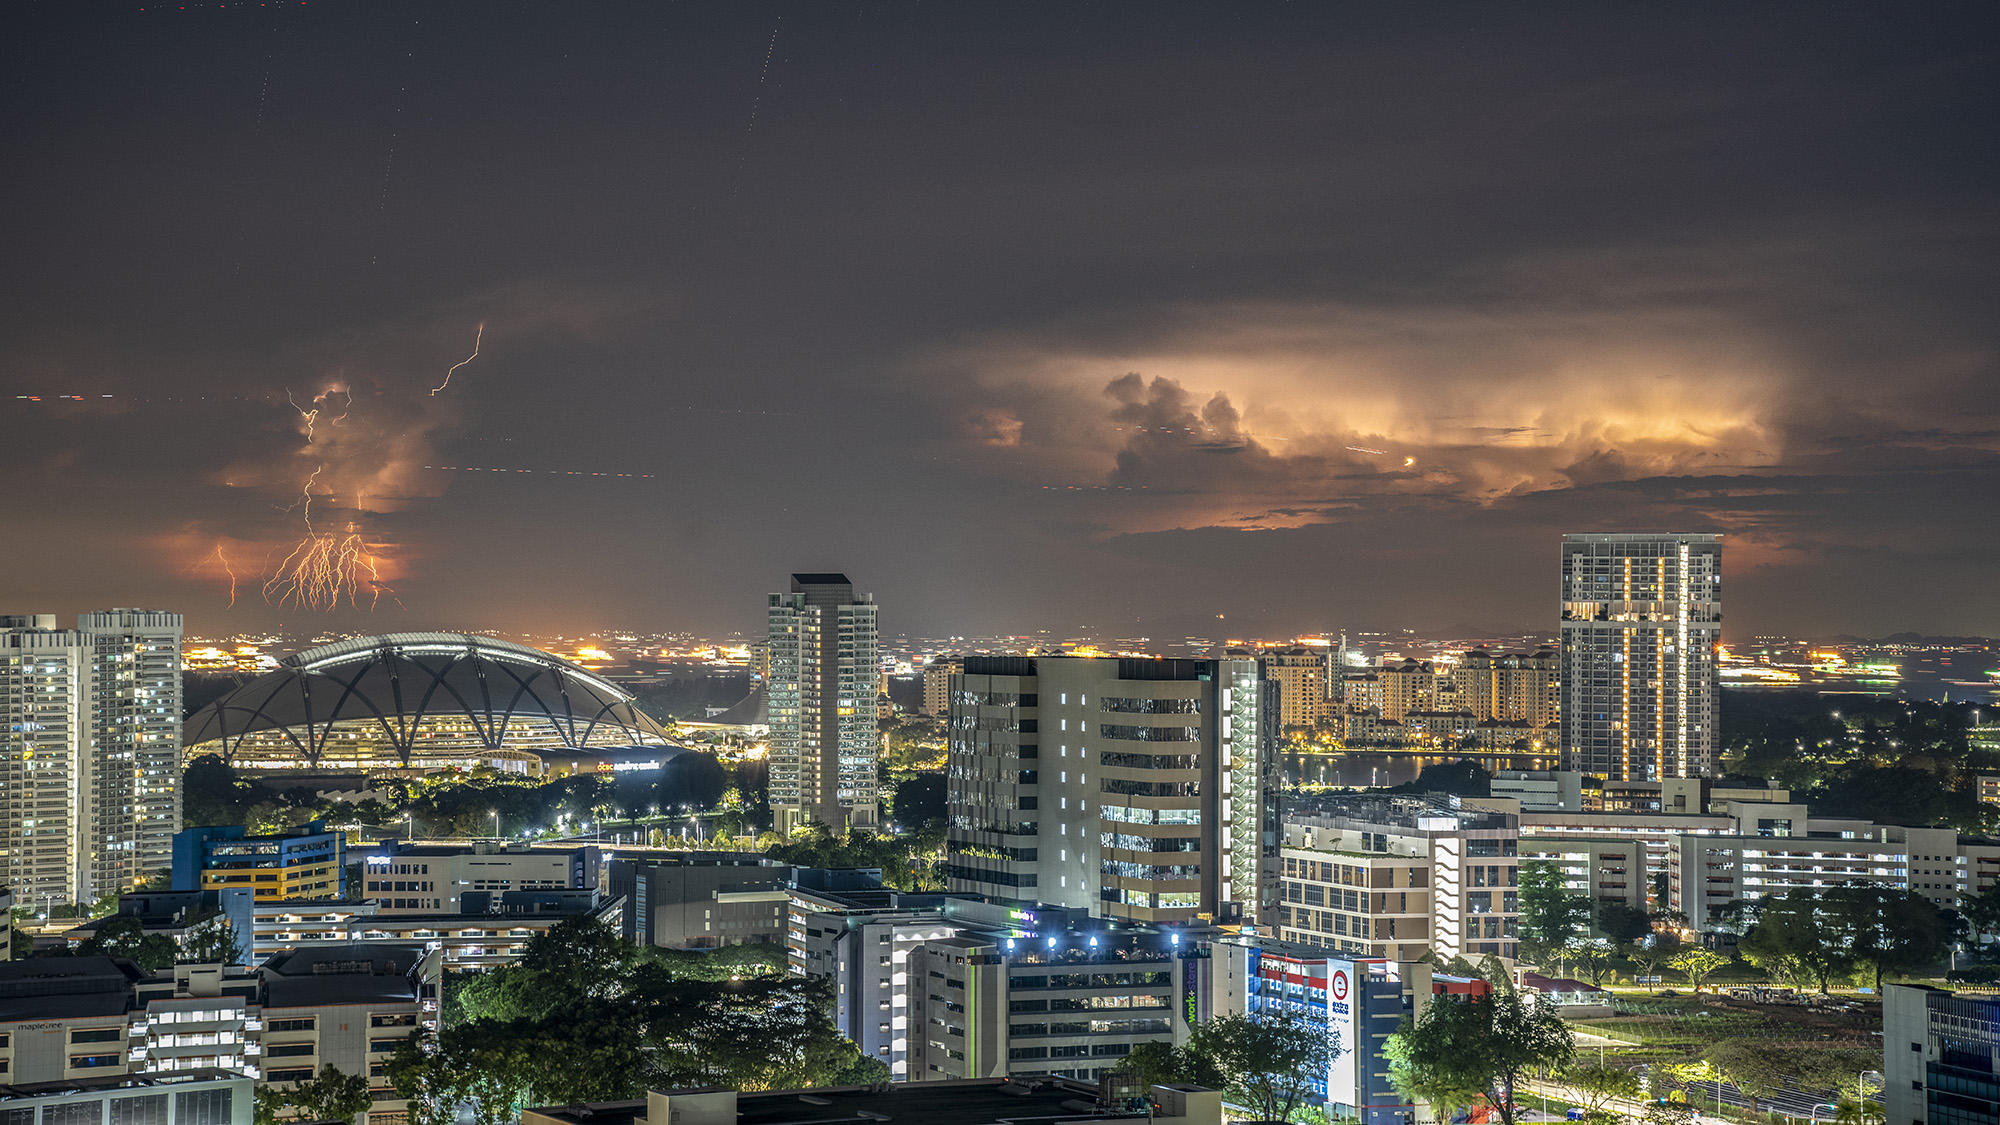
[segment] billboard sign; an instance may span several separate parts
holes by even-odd
[[[1359,1044],[1355,1007],[1358,1001],[1355,965],[1350,961],[1330,959],[1327,963],[1326,1021],[1330,1042],[1327,1096],[1330,1104],[1351,1106],[1357,1105],[1356,1049]]]

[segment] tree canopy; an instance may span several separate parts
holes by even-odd
[[[1878,992],[1884,975],[1914,970],[1941,960],[1959,933],[1959,917],[1914,892],[1876,885],[1852,884],[1827,888],[1797,888],[1762,902],[1757,922],[1738,946],[1745,957],[1775,975],[1802,985],[1815,984],[1826,994],[1831,980],[1857,970],[1868,974]]]
[[[1557,861],[1527,860],[1519,864],[1519,931],[1524,954],[1539,958],[1545,957],[1571,943],[1591,920],[1591,901],[1587,896],[1569,890],[1565,869]]]
[[[295,1118],[307,1121],[352,1121],[371,1107],[373,1098],[367,1077],[361,1074],[347,1074],[331,1064],[325,1064],[315,1077],[294,1083],[260,1084],[255,1089],[253,1116],[255,1125],[274,1125],[282,1119]]]
[[[647,1088],[716,1085],[752,1090],[873,1082],[887,1078],[887,1068],[841,1037],[828,1017],[824,982],[788,975],[780,951],[732,949],[710,954],[679,952],[658,955],[625,942],[611,927],[589,916],[576,916],[533,938],[519,963],[480,974],[460,987],[456,1001],[464,1021],[403,1042],[388,1066],[388,1076],[419,1125],[447,1125],[460,1104],[470,1104],[480,1125],[509,1121],[522,1105],[614,1100],[642,1096]]]
[[[179,947],[171,937],[160,933],[147,933],[141,920],[134,916],[121,914],[108,917],[97,924],[92,936],[70,949],[69,953],[78,956],[105,956],[129,958],[147,971],[154,971],[174,965],[179,958]]]
[[[1254,1020],[1245,1014],[1216,1017],[1194,1026],[1184,1047],[1158,1042],[1137,1045],[1124,1064],[1151,1084],[1186,1081],[1223,1090],[1230,1099],[1250,1109],[1263,1121],[1287,1121],[1309,1090],[1311,1076],[1324,1076],[1341,1046],[1325,1029],[1294,1015],[1267,1013]]]
[[[1515,1125],[1515,1094],[1520,1081],[1534,1068],[1567,1066],[1574,1054],[1574,1039],[1554,1007],[1506,989],[1476,999],[1449,995],[1433,998],[1416,1020],[1406,1020],[1387,1045],[1391,1081],[1402,1095],[1427,1102],[1442,1112],[1477,1098],[1486,1101],[1506,1125]]]

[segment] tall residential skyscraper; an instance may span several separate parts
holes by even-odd
[[[780,835],[817,821],[838,833],[854,826],[875,827],[880,821],[876,787],[878,662],[876,607],[871,596],[856,596],[845,574],[792,574],[791,592],[768,595],[770,753],[769,800]]]
[[[57,629],[53,615],[0,617],[0,810],[0,867],[23,901],[84,902],[130,889],[146,876],[172,866],[172,835],[180,829],[181,616],[169,613],[122,609],[82,615],[77,629]]]
[[[80,631],[56,628],[54,615],[0,616],[0,697],[6,712],[0,719],[4,764],[0,779],[0,859],[20,905],[37,909],[80,901],[83,864],[80,851],[90,736],[88,705],[94,650]]]
[[[181,830],[181,750],[182,686],[179,663],[184,621],[181,614],[122,608],[80,615],[78,630],[91,640],[93,664],[91,784],[88,814],[84,823],[92,895],[128,891],[152,874],[173,867],[173,836]]]
[[[973,656],[954,683],[949,732],[947,872],[949,887],[1017,905],[1047,904],[1086,910],[1093,916],[1144,922],[1185,922],[1202,915],[1261,923],[1276,905],[1277,820],[1276,765],[1278,690],[1251,659],[1196,660]]]
[[[1614,780],[1649,780],[1712,775],[1716,768],[1718,708],[1715,648],[1720,638],[1721,546],[1718,534],[1566,534],[1562,547],[1561,623],[1561,745],[1568,768]]]

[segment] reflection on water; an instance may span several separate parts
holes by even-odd
[[[1331,754],[1287,752],[1282,761],[1286,785],[1324,786],[1358,788],[1392,787],[1413,781],[1424,767],[1469,759],[1477,762],[1489,771],[1501,769],[1544,770],[1558,768],[1555,756],[1536,756],[1505,753],[1481,753],[1473,752],[1429,755],[1398,752],[1345,751]]]

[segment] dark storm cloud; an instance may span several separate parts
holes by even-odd
[[[397,608],[346,625],[753,627],[758,593],[792,569],[846,569],[889,606],[889,627],[956,631],[1128,623],[1159,635],[1225,618],[1275,631],[1363,624],[1546,620],[1555,534],[1640,525],[1728,532],[1733,623],[1762,629],[2000,631],[1979,561],[2000,546],[1992,119],[1997,94],[1981,8],[1339,9],[1076,5],[945,9],[916,5],[495,8],[481,4],[160,11],[53,9],[24,17],[5,50],[8,246],[0,331],[12,524],[85,552],[17,568],[14,597],[68,607],[132,598],[186,607],[200,626],[269,621],[255,598],[224,614],[214,574],[189,557],[214,541],[278,544],[306,461],[336,462],[328,493],[403,563]],[[337,384],[362,392],[364,429],[312,449],[277,392],[314,397]],[[427,393],[484,323],[480,356],[438,401]],[[441,479],[438,463],[535,470]],[[648,483],[565,476],[576,469],[649,473]],[[13,394],[118,395],[59,407]]]

